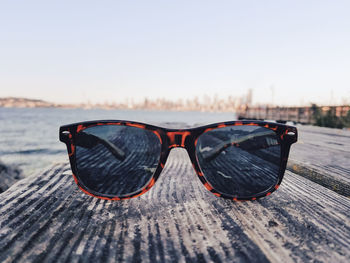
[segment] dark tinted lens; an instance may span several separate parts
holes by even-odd
[[[100,194],[118,196],[129,195],[140,190],[149,183],[157,167],[160,158],[161,146],[159,139],[154,133],[140,128],[117,125],[104,125],[87,128],[78,133],[76,139],[76,151],[77,175],[86,187]]]
[[[276,184],[278,180],[281,153],[279,141],[275,132],[266,128],[257,126],[232,126],[211,130],[201,135],[198,139],[196,147],[196,155],[201,169],[208,182],[218,191],[225,194],[237,197],[245,197],[252,196],[265,191]]]

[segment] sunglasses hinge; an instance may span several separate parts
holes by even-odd
[[[297,140],[297,132],[291,131],[289,131],[286,135],[286,140],[290,143],[295,143]]]
[[[61,141],[67,143],[71,137],[72,136],[70,132],[66,130],[60,130],[59,135],[60,142]]]

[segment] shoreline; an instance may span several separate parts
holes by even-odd
[[[3,193],[15,183],[19,180],[24,178],[22,170],[16,166],[10,165],[3,163],[0,159],[0,193]]]

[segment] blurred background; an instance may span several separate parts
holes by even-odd
[[[26,175],[54,161],[67,161],[64,145],[58,142],[58,129],[60,125],[78,121],[97,119],[124,119],[155,123],[175,122],[190,125],[246,118],[276,120],[340,128],[350,127],[350,26],[350,1],[98,1],[2,1],[0,11],[0,157],[4,163],[20,168]]]

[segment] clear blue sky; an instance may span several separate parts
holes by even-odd
[[[101,102],[122,101],[127,98],[141,99],[146,96],[150,98],[162,97],[174,99],[216,94],[220,97],[243,95],[248,89],[253,89],[255,102],[273,102],[278,104],[335,103],[350,102],[350,1],[188,1],[1,1],[0,8],[0,96],[17,96],[43,99],[56,102]]]

